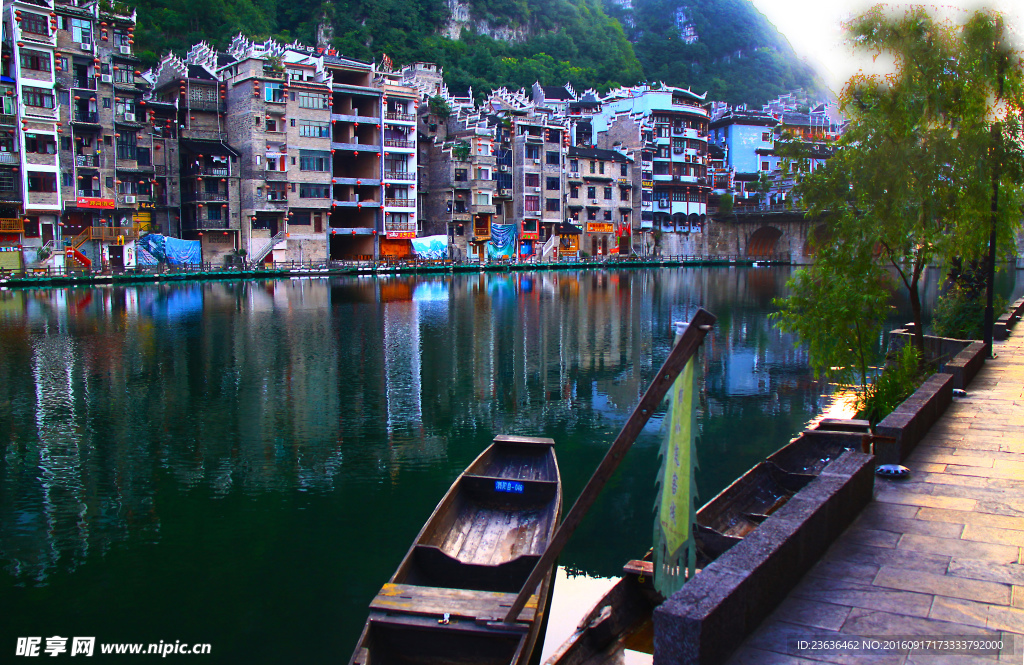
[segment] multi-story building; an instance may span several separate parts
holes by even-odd
[[[392,72],[389,67],[375,78],[374,84],[383,91],[382,100],[384,111],[382,139],[384,160],[382,214],[382,236],[379,243],[379,252],[381,257],[404,258],[412,255],[411,239],[416,237],[419,229],[416,188],[418,171],[417,128],[419,93],[416,89],[404,84],[401,72]]]
[[[324,64],[332,78],[332,93],[329,103],[332,127],[329,161],[322,162],[325,156],[307,153],[306,171],[328,170],[332,177],[332,209],[329,219],[328,253],[331,260],[374,260],[379,258],[379,233],[381,225],[382,191],[385,163],[382,157],[383,91],[373,86],[374,64],[329,54],[324,57]],[[408,162],[393,158],[387,174],[391,183],[399,182],[415,184],[415,171],[398,170]],[[395,122],[406,122],[405,118],[396,117]]]
[[[521,227],[522,237],[535,237],[549,253],[555,242],[548,243],[556,234],[556,228],[566,220],[565,203],[566,199],[565,158],[569,140],[565,119],[550,119],[545,115],[532,113],[524,117],[513,117],[511,123],[513,221]],[[574,255],[579,248],[564,247],[560,250],[563,255]],[[536,254],[543,256],[544,248]]]
[[[701,246],[693,236],[702,232],[707,216],[707,200],[711,187],[707,176],[708,130],[708,112],[701,105],[706,97],[688,90],[661,85],[657,88],[640,86],[612,91],[603,101],[601,112],[593,116],[596,143],[604,149],[616,149],[640,161],[640,169],[633,168],[634,192],[639,191],[641,196],[633,195],[634,219],[640,217],[640,233],[658,231],[663,235],[662,253],[697,254]]]
[[[154,74],[155,85],[153,95],[155,101],[174,106],[175,126],[171,128],[177,135],[180,211],[177,228],[171,227],[168,232],[184,239],[201,241],[203,262],[218,264],[249,243],[248,225],[241,215],[239,189],[240,185],[239,152],[228,143],[227,123],[228,89],[217,73],[218,66],[224,62],[223,57],[205,44],[196,44],[183,59],[171,54],[164,56]]]
[[[34,255],[47,242],[59,236],[60,196],[62,181],[57,155],[59,138],[63,131],[57,106],[54,56],[57,44],[58,25],[51,1],[28,2],[15,0],[3,4],[3,66],[6,79],[0,143],[0,204],[5,209],[0,223],[0,267],[19,268],[36,259]]]
[[[218,70],[229,88],[228,127],[230,144],[240,152],[240,202],[243,225],[249,224],[247,255],[252,262],[325,260],[327,256],[326,226],[331,210],[331,157],[330,76],[323,66],[323,55],[310,48],[283,45],[273,40],[253,43],[239,34],[226,51],[232,60]]]
[[[739,109],[726,109],[710,122],[710,140],[725,151],[724,166],[734,172],[734,185],[738,190],[738,197],[742,200],[754,195],[757,190],[760,173],[769,174],[777,165],[777,161],[774,157],[775,128],[779,125],[779,121],[769,113]]]
[[[633,210],[632,192],[634,187],[632,168],[634,160],[619,151],[577,147],[569,147],[568,154],[567,192],[569,218],[574,224],[583,228],[582,249],[589,251],[592,256],[606,256],[612,253],[629,253]]]

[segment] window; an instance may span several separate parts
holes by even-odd
[[[526,145],[525,151],[526,155],[526,159],[539,159],[540,154],[539,147],[535,145]]]
[[[207,207],[208,212],[207,215],[207,219],[211,221],[220,221],[222,217],[222,208],[217,206],[212,205]]]
[[[570,171],[578,173],[579,171],[579,160],[577,159],[573,159],[571,160],[570,161]]]
[[[560,188],[560,177],[546,177],[546,189],[549,191],[558,191]]]
[[[593,208],[589,208],[587,211],[587,217],[588,221],[596,221],[597,217],[597,209]]]
[[[671,195],[672,201],[677,202],[685,202],[685,193],[681,190],[673,190]]]
[[[277,132],[277,121],[269,119],[266,122],[266,131],[271,132]]]
[[[489,169],[485,168],[476,168],[475,179],[480,180],[490,180],[490,173]]]
[[[628,201],[630,200],[629,191],[628,189],[623,188],[621,189],[620,190],[620,201]]]
[[[588,186],[587,189],[587,198],[590,199],[596,199],[597,195],[596,194],[596,187],[594,186]]]
[[[62,173],[61,181],[62,187],[72,187],[74,184],[74,174],[70,172]]]
[[[24,32],[45,36],[49,35],[48,19],[44,16],[33,13],[27,12],[22,15],[21,28]]]
[[[120,133],[120,137],[117,137],[116,143],[117,153],[117,159],[136,159],[136,154],[137,132],[129,132],[122,129]]]
[[[549,143],[558,143],[560,140],[560,131],[555,129],[547,128],[545,131],[546,135],[545,140]]]
[[[294,211],[294,215],[288,219],[289,226],[300,225],[310,225],[311,221],[312,213],[308,211]]]
[[[299,194],[300,198],[321,198],[323,199],[330,198],[330,185],[324,185],[300,183]]]
[[[490,194],[483,192],[477,192],[475,195],[475,199],[474,204],[484,206],[491,204]]]
[[[463,168],[456,168],[455,173],[454,180],[457,182],[463,182],[467,181],[468,177],[468,170]]]
[[[25,69],[48,72],[52,72],[50,54],[26,49],[20,49],[20,59],[21,67]]]
[[[130,180],[126,180],[117,185],[117,193],[123,195],[131,195],[136,194],[136,185],[135,181]]]
[[[29,133],[25,135],[25,151],[29,153],[46,154],[56,154],[56,143],[55,139],[52,135],[40,134],[31,134]]]
[[[28,190],[31,192],[57,192],[57,184],[56,173],[38,172],[30,172],[28,174]]]
[[[54,97],[49,90],[31,87],[23,86],[22,90],[23,94],[23,101],[25,105],[30,106],[50,109],[54,108]]]
[[[594,161],[590,161],[590,171],[588,171],[592,174],[596,173],[596,164]]]
[[[570,197],[573,198],[579,198],[579,186],[577,185],[573,185],[571,186],[570,187]]]
[[[117,83],[134,84],[134,75],[132,70],[125,66],[116,66],[113,72],[113,81]]]
[[[303,137],[325,138],[330,136],[330,127],[329,123],[323,122],[319,122],[308,120],[301,120],[298,125],[299,129],[299,135]],[[292,119],[293,127],[296,119]]]
[[[628,165],[626,164],[621,164],[620,167],[620,176],[623,177],[628,177]]]
[[[150,148],[136,147],[136,160],[138,166],[151,166],[151,155]]]
[[[603,162],[599,162],[599,171],[601,175],[605,174],[605,162],[601,161]]]
[[[540,197],[535,195],[524,195],[525,212],[539,212],[540,206]]]
[[[525,187],[540,187],[540,175],[536,173],[525,173]]]
[[[103,108],[106,109],[110,109],[112,100],[110,97],[104,97],[102,101],[103,101]]]
[[[768,171],[770,170],[769,163],[768,161],[762,161],[761,164],[761,170],[764,171]]]
[[[331,157],[329,152],[325,151],[300,150],[300,170],[305,171],[313,171],[326,172],[330,170],[331,166]]]
[[[764,142],[770,142],[771,140],[771,133],[769,132],[763,132],[761,140]]]
[[[40,238],[39,220],[38,217],[32,216],[34,217],[26,217],[25,220],[23,230],[23,234],[25,238]]]
[[[546,151],[546,164],[556,166],[560,165],[560,156],[558,151]]]
[[[275,102],[282,103],[286,102],[282,83],[276,83],[264,82],[264,94],[265,102]]]
[[[546,203],[545,210],[549,212],[558,212],[560,209],[560,203],[558,199],[554,198],[547,198]]]
[[[603,190],[603,198],[606,200],[611,200],[612,198],[612,188],[610,187],[604,187]]]
[[[603,219],[606,221],[611,221],[612,219],[612,211],[608,209],[607,209],[603,211]]]
[[[61,148],[64,150],[72,150],[72,144],[71,137],[66,136],[61,138]]]
[[[91,25],[91,21],[85,19],[75,18],[71,18],[71,29],[73,41],[80,43],[92,43]]]
[[[282,202],[287,200],[287,183],[268,183],[267,188],[267,197],[268,201],[273,201]]]
[[[328,108],[328,99],[322,94],[317,93],[299,92],[298,95],[299,108],[320,109],[324,109]]]
[[[105,180],[105,184],[108,189],[113,189],[114,187],[114,178],[112,177],[107,177]]]

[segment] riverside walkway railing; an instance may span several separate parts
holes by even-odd
[[[0,285],[8,286],[90,282],[121,281],[157,281],[164,280],[246,278],[266,276],[289,276],[372,273],[382,274],[420,272],[521,271],[556,269],[586,269],[644,267],[667,267],[691,265],[754,265],[789,264],[789,255],[757,256],[724,255],[711,257],[691,255],[668,255],[664,256],[590,257],[564,257],[548,260],[490,260],[485,262],[418,259],[387,257],[374,261],[369,257],[355,260],[261,262],[257,263],[237,262],[223,266],[207,262],[181,265],[164,264],[127,268],[107,267],[90,271],[84,270],[78,265],[67,267],[39,266],[12,270],[0,268]]]

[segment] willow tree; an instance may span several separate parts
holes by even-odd
[[[792,281],[805,296],[785,300],[779,318],[783,327],[800,332],[814,329],[826,345],[842,346],[852,342],[839,330],[850,322],[835,320],[830,314],[846,311],[874,332],[881,326],[875,266],[890,266],[908,295],[913,312],[916,345],[923,347],[920,284],[927,267],[954,257],[974,259],[984,256],[992,219],[1005,249],[1021,214],[1021,197],[1019,123],[1022,114],[1021,59],[1009,46],[1000,16],[979,10],[961,25],[935,19],[922,8],[913,8],[898,16],[879,6],[851,21],[846,27],[852,46],[876,56],[886,54],[895,61],[894,71],[886,75],[857,74],[848,82],[841,97],[841,108],[850,122],[825,167],[805,176],[796,187],[810,218],[824,221],[826,232],[816,236],[819,246],[815,266]],[[850,290],[819,288],[809,301],[807,285],[821,279],[839,279],[848,285],[862,285],[860,296],[847,306],[835,301]],[[820,348],[811,362],[822,367],[839,352],[833,347],[828,354]],[[993,187],[1000,190],[998,209],[993,213]],[[876,257],[868,268],[862,259],[867,255]],[[799,146],[789,146],[791,155],[799,153]]]

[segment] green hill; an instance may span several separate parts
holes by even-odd
[[[659,80],[710,92],[710,98],[758,103],[794,87],[816,88],[816,79],[808,67],[799,61],[780,34],[745,0],[636,0],[632,11],[597,0],[460,0],[468,15],[458,24],[460,39],[452,39],[454,25],[447,0],[138,0],[137,53],[151,65],[166,49],[181,52],[202,39],[222,49],[239,30],[256,39],[271,36],[315,45],[320,22],[329,26],[332,45],[350,57],[376,61],[386,52],[397,65],[419,60],[436,62],[444,68],[446,81],[453,91],[471,86],[478,95],[502,85],[515,89],[538,81],[550,86],[570,82],[579,90],[633,84],[643,80]],[[684,3],[700,38],[690,45],[681,38],[675,22],[664,19]]]

